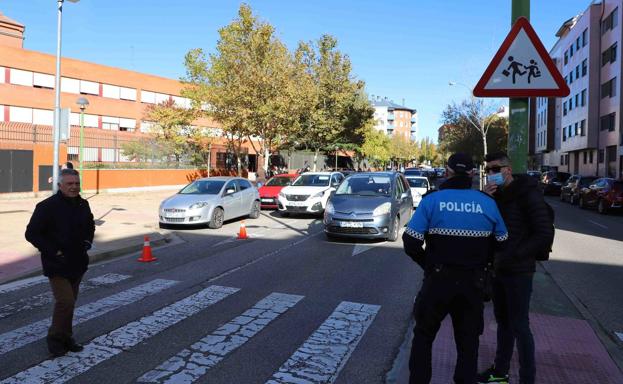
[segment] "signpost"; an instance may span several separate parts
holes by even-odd
[[[478,97],[510,97],[509,104],[510,113],[509,124],[508,153],[512,163],[513,170],[518,173],[524,173],[527,169],[529,118],[528,97],[563,97],[568,95],[570,91],[552,59],[528,21],[529,13],[529,0],[513,0],[512,28],[474,89],[474,95]]]

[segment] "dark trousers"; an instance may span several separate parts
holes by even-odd
[[[47,335],[66,337],[72,337],[72,326],[75,304],[79,291],[79,287],[82,277],[71,279],[59,276],[52,276],[49,279],[55,302],[53,311],[52,322]]]
[[[493,298],[494,309],[497,325],[497,348],[495,362],[496,372],[503,374],[508,374],[515,343],[517,344],[519,367],[520,384],[534,384],[536,375],[535,358],[535,346],[529,322],[529,311],[533,280],[533,273],[528,274],[508,275],[496,276],[493,282]]]
[[[416,298],[414,313],[416,322],[409,365],[410,369],[410,384],[426,384],[430,382],[432,373],[431,364],[433,342],[444,318],[449,314],[452,320],[457,353],[457,360],[454,375],[454,383],[471,384],[476,383],[479,337],[483,329],[483,308],[482,271],[455,271],[443,270],[436,272],[430,272],[425,278],[421,289]]]

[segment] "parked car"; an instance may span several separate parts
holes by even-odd
[[[610,210],[616,208],[620,209],[623,205],[623,180],[617,180],[610,178],[599,178],[592,183],[587,187],[581,189],[579,200],[579,206],[584,209],[592,207],[596,207],[599,213],[604,214]]]
[[[560,200],[564,202],[567,201],[573,205],[579,202],[580,190],[587,187],[598,178],[594,176],[589,176],[573,175],[562,185],[561,190],[560,196]]]
[[[246,179],[235,177],[212,177],[195,180],[175,194],[161,202],[159,209],[159,222],[161,227],[167,224],[189,225],[206,224],[213,229],[220,228],[224,221],[243,216],[248,216],[254,219],[258,218],[260,214],[260,199],[258,190]]]
[[[542,172],[537,170],[528,170],[527,173],[530,176],[534,178],[538,181],[540,181],[542,176]]]
[[[385,238],[390,241],[397,241],[399,234],[400,228],[410,220],[413,209],[413,202],[409,185],[403,175],[397,172],[372,172],[370,173],[361,173],[348,177],[337,189],[328,202],[324,217],[325,233],[329,239],[337,237],[378,238]]]
[[[427,193],[432,187],[429,181],[426,177],[418,176],[407,176],[406,179],[409,185],[411,192],[413,203],[413,207],[416,208],[419,204],[421,200],[423,195]]]
[[[403,174],[404,174],[405,177],[412,176],[421,176],[426,177],[426,173],[424,170],[417,168],[406,168]]]
[[[283,188],[278,195],[278,209],[284,217],[292,213],[322,214],[325,208],[331,192],[335,190],[344,177],[340,172],[308,172],[298,176],[291,185]]]
[[[285,187],[291,185],[292,181],[299,175],[293,174],[281,174],[272,177],[263,185],[259,189],[260,201],[260,205],[262,209],[277,209],[278,205],[278,195],[281,190]]]
[[[435,169],[436,173],[436,176],[440,178],[445,176],[446,172],[446,169],[442,167]]]
[[[545,195],[559,195],[562,185],[571,175],[565,172],[552,171],[548,171],[542,174],[542,175],[540,184]]]

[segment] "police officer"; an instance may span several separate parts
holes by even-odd
[[[454,374],[454,383],[472,384],[476,382],[479,337],[483,329],[483,307],[485,271],[489,257],[493,254],[493,247],[501,246],[508,236],[506,228],[494,200],[485,193],[471,189],[474,165],[470,155],[457,152],[449,158],[447,168],[448,178],[436,192],[427,194],[422,200],[406,229],[403,238],[405,252],[424,269],[424,278],[415,303],[414,314],[416,322],[410,360],[410,384],[430,383],[431,377],[431,365],[432,345],[443,319],[449,314],[452,320],[457,353],[457,361]]]

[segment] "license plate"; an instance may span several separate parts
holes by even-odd
[[[184,216],[184,212],[167,212],[166,214],[165,212],[165,217],[168,218],[183,218]]]
[[[288,202],[287,204],[288,206],[297,207],[302,207],[307,206],[307,203],[305,202]]]
[[[340,227],[349,228],[363,228],[363,223],[359,222],[346,222],[343,221],[339,222]]]
[[[273,203],[273,199],[266,198],[263,198],[262,197],[261,202],[266,203]]]

